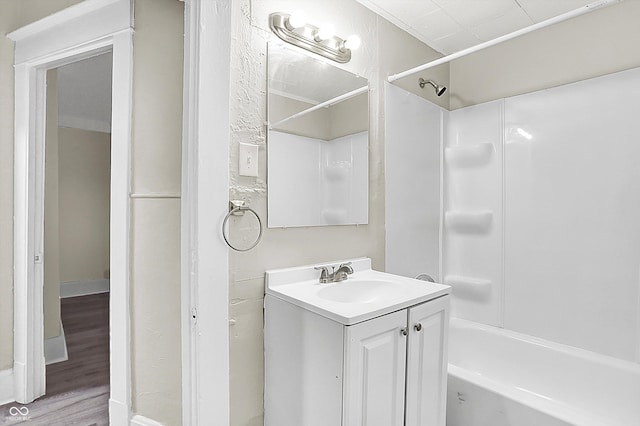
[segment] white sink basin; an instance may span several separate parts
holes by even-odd
[[[320,272],[311,265],[270,271],[266,271],[266,294],[276,297],[345,325],[354,324],[446,295],[450,292],[450,286],[427,282],[392,274],[371,270],[371,260],[367,258],[349,260],[354,271],[345,281],[334,283],[319,283]],[[348,260],[334,262],[328,265],[334,266],[348,261]]]
[[[402,287],[391,282],[374,280],[349,280],[329,285],[321,289],[316,293],[318,297],[327,300],[342,303],[372,303],[385,299],[390,300],[400,297],[404,292]]]

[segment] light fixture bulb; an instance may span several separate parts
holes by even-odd
[[[326,40],[334,36],[335,32],[335,28],[332,24],[328,23],[321,25],[317,32],[315,36],[316,39],[322,41],[322,40]]]
[[[307,19],[306,15],[303,11],[297,10],[299,11],[295,11],[289,16],[288,21],[289,25],[293,28],[299,28],[305,26],[307,23]]]
[[[357,50],[361,45],[361,40],[359,36],[354,34],[355,35],[350,35],[346,40],[344,44],[345,48],[352,50]]]

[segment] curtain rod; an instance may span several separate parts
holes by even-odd
[[[327,107],[345,100],[358,95],[366,91],[368,91],[369,87],[368,85],[362,87],[346,93],[314,106],[297,113],[293,115],[283,119],[275,123],[269,123],[269,129],[273,129],[274,127],[292,119],[302,116],[322,108]]]
[[[443,64],[486,48],[503,42],[547,26],[564,21],[568,19],[582,15],[612,4],[622,0],[600,0],[591,3],[579,8],[535,24],[482,43],[438,59],[400,73],[389,76],[387,81],[391,82],[433,67]]]

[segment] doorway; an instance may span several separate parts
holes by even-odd
[[[112,54],[108,52],[47,71],[45,156],[44,227],[44,347],[46,366],[46,395],[28,406],[31,419],[45,421],[50,417],[79,418],[88,423],[108,424],[109,369],[109,285],[110,267],[109,256],[111,124]],[[66,404],[61,408],[51,409],[63,400],[68,402],[71,397],[74,404]],[[83,405],[92,400],[92,410],[85,410]]]
[[[111,152],[109,272],[111,285],[109,295],[109,334],[110,358],[109,419],[111,424],[128,424],[131,414],[131,377],[130,354],[129,298],[129,217],[132,75],[132,34],[131,5],[128,0],[85,1],[8,34],[15,43],[15,118],[14,167],[14,364],[13,372],[14,394],[17,403],[28,403],[45,394],[44,327],[43,302],[44,260],[44,184],[46,79],[48,71],[108,52],[113,54]]]

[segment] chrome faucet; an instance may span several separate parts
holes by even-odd
[[[346,262],[348,263],[342,264],[336,269],[334,273],[334,277],[333,281],[336,282],[344,281],[348,278],[348,274],[353,274],[354,271],[351,265],[351,262]]]
[[[319,283],[330,283],[343,281],[347,279],[349,274],[353,274],[353,269],[350,262],[346,262],[348,263],[340,264],[337,268],[334,266],[330,266],[332,272],[329,272],[329,266],[314,267],[314,269],[321,271],[319,279]]]
[[[321,283],[326,283],[333,282],[334,271],[335,267],[331,265],[331,271],[330,273],[327,266],[322,266],[320,267],[314,267],[314,269],[319,270],[321,271],[319,279],[320,284]]]

